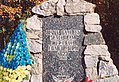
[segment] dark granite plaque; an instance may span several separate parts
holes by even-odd
[[[83,65],[84,64],[83,59],[83,55],[82,55],[84,48],[83,44],[84,34],[83,29],[84,31],[83,16],[67,16],[59,17],[59,18],[51,16],[52,17],[49,17],[43,18],[43,82],[78,82],[84,79],[85,77]]]

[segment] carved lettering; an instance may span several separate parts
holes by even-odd
[[[47,30],[47,35],[51,36],[50,37],[50,44],[48,46],[48,51],[79,51],[79,48],[77,44],[75,43],[76,37],[80,35],[80,30]]]
[[[51,51],[79,51],[79,47],[76,45],[74,45],[70,46],[72,45],[68,46],[64,45],[63,46],[61,45],[55,46],[57,45],[48,45],[48,50]]]

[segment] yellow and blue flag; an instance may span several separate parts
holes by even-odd
[[[31,68],[30,64],[32,64],[32,62],[28,49],[26,39],[25,31],[23,29],[23,24],[19,24],[15,30],[11,38],[10,39],[10,40],[2,50],[0,53],[0,82],[21,82],[23,79],[24,78],[30,73]]]

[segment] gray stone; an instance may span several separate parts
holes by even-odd
[[[98,56],[87,56],[87,55],[84,57],[85,61],[86,67],[89,68],[97,67],[97,64],[99,60],[98,61]]]
[[[26,32],[29,39],[35,40],[36,42],[41,43],[42,43],[42,28],[39,30],[31,30]]]
[[[40,53],[38,54],[33,54],[33,56],[37,58],[42,59],[42,54]]]
[[[33,31],[29,32],[26,32],[27,38],[34,39],[39,39],[38,35],[35,35],[33,32]]]
[[[59,1],[57,0],[47,0],[54,3],[57,3]]]
[[[103,61],[107,62],[111,61],[109,62],[113,62],[110,56],[99,56],[99,59]]]
[[[90,13],[92,14],[88,14],[84,16],[84,23],[87,25],[99,25],[100,23],[100,18],[98,14],[96,13]]]
[[[105,56],[110,56],[110,53],[109,53],[107,45],[88,45],[85,50],[84,53],[86,55],[95,55],[102,56],[100,55]]]
[[[61,16],[65,14],[66,13],[68,13],[70,15],[79,15],[83,13],[90,13],[94,12],[95,5],[91,3],[87,2],[83,0],[76,0],[78,1],[74,0],[67,0],[67,2],[65,5],[65,0],[58,0],[60,1],[56,0],[50,0],[46,1],[39,5],[34,7],[33,9],[32,7],[32,12],[40,15],[47,16],[54,15],[56,13]],[[66,10],[66,12],[63,11]]]
[[[88,32],[100,32],[102,29],[101,25],[85,25],[85,30]]]
[[[26,28],[30,30],[42,30],[41,26],[42,28],[42,19],[37,17],[37,15],[33,15],[32,17],[27,19],[27,21]]]
[[[42,67],[42,59],[37,57],[33,57],[34,64],[40,64]]]
[[[42,40],[35,40],[37,43],[42,44],[43,43]]]
[[[87,0],[83,0],[84,2],[85,7],[84,8],[85,11],[83,12],[88,13],[94,13],[94,12],[96,5],[86,1]]]
[[[29,48],[30,48],[30,52],[34,53],[38,53],[42,52],[42,43],[39,43],[34,40],[32,40],[28,42]]]
[[[63,16],[64,14],[64,12],[65,0],[59,0],[57,4],[57,15]]]
[[[32,56],[33,64],[32,65],[31,74],[37,75],[42,74],[43,68],[42,62],[42,58],[39,58],[39,56],[40,54],[35,55],[37,54],[33,55]]]
[[[53,0],[49,1],[51,0],[47,1],[46,1],[32,8],[32,12],[39,15],[48,16],[52,15],[56,13],[56,8],[55,10],[56,6],[56,4]]]
[[[119,76],[117,75],[115,76],[114,76],[106,78],[100,79],[93,82],[119,82]]]
[[[85,36],[84,45],[100,45],[100,44],[104,45],[105,43],[105,42],[101,33],[89,33]]]
[[[67,0],[65,8],[67,14],[68,13],[70,15],[80,15],[82,13],[90,13],[94,12],[95,5],[91,3],[87,2],[83,0]]]
[[[86,73],[86,76],[90,79],[94,81],[95,80],[98,78],[97,68],[87,68],[85,69]]]
[[[83,16],[65,16],[58,18],[52,16],[52,17],[43,18],[43,38],[43,65],[44,69],[43,74],[44,79],[42,80],[45,82],[53,82],[54,80],[57,82],[61,81],[62,82],[69,79],[70,81],[68,82],[76,82],[85,78],[84,68],[83,66],[84,62],[82,60],[82,54],[85,47],[83,46],[82,45],[84,37],[84,31],[83,33],[84,27],[83,20]],[[58,80],[60,81],[57,81]]]
[[[31,73],[36,75],[41,74],[42,74],[43,69],[41,68],[43,68],[42,65],[42,59],[34,58],[33,61],[34,59],[34,64],[32,64],[32,66]]]
[[[118,72],[115,65],[114,66],[113,62],[108,62],[100,61],[99,66],[99,76],[102,78],[111,76],[118,75]]]
[[[42,74],[38,74],[40,75],[32,75],[31,77],[31,81],[29,82],[42,82]]]
[[[42,38],[42,27],[40,30],[36,31],[34,31],[34,34],[41,38]]]

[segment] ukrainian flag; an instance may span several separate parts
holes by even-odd
[[[2,50],[0,53],[0,82],[21,82],[23,79],[24,78],[30,73],[31,68],[30,64],[32,64],[32,60],[29,58],[31,58],[29,53],[28,50],[26,39],[25,31],[23,29],[23,24],[19,24],[15,30],[10,40]]]

